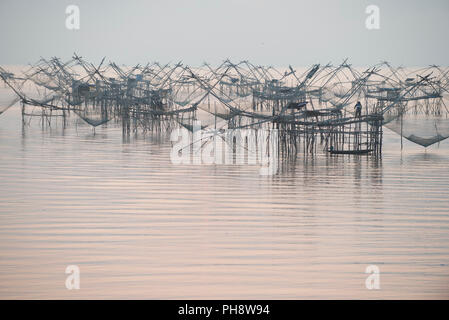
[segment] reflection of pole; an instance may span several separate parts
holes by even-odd
[[[26,125],[25,124],[25,104],[23,101],[21,102],[22,106],[21,110],[22,116],[22,126]]]
[[[400,133],[401,137],[401,152],[403,148],[403,111],[402,104],[400,109],[401,111],[401,135]]]

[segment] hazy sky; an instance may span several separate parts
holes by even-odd
[[[412,1],[358,0],[337,1],[333,0],[310,1],[260,0],[194,0],[106,1],[46,0],[34,1],[12,0],[0,0],[0,64],[23,64],[35,62],[41,57],[57,56],[67,60],[75,52],[89,60],[98,61],[103,57],[121,64],[133,64],[153,61],[174,62],[181,60],[187,64],[198,65],[205,61],[216,64],[227,58],[234,60],[247,59],[258,64],[281,66],[293,65],[298,66],[329,62],[340,63],[346,56],[353,65],[364,66],[387,60],[395,65],[420,66],[432,64],[449,65],[449,45],[447,33],[449,29],[449,0]],[[80,30],[68,30],[65,25],[66,16],[65,9],[70,3],[80,7]],[[380,8],[380,30],[369,30],[364,26],[367,15],[364,10],[372,3]]]

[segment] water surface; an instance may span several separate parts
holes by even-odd
[[[19,107],[13,107],[0,116],[0,298],[114,298],[223,299],[374,298],[449,298],[449,143],[445,141],[426,150],[407,141],[401,154],[399,137],[385,128],[383,157],[379,160],[363,157],[317,155],[306,159],[301,153],[294,164],[284,165],[276,176],[260,176],[258,166],[242,165],[175,165],[170,162],[170,144],[166,138],[148,134],[123,138],[121,129],[112,123],[94,130],[81,123],[62,129],[60,125],[42,128],[38,118],[23,127]],[[79,265],[81,272],[81,289],[68,291],[65,286],[67,265]],[[375,264],[380,268],[380,290],[368,290],[365,286],[365,267]]]

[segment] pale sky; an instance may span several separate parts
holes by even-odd
[[[103,56],[120,64],[133,64],[157,61],[162,63],[182,61],[186,64],[199,65],[205,61],[216,64],[227,58],[237,61],[247,59],[254,63],[281,67],[290,65],[305,66],[315,63],[338,63],[347,57],[354,66],[367,66],[386,60],[397,66],[449,65],[449,45],[447,34],[449,30],[449,0],[414,1],[396,0],[340,0],[296,1],[276,0],[183,0],[118,1],[42,0],[38,1],[0,0],[0,65],[34,63],[41,57],[58,57],[69,59],[74,52],[93,62],[100,61]],[[80,10],[80,30],[68,30],[65,25],[66,16],[66,5],[77,4]],[[369,30],[365,27],[366,7],[373,4],[380,8],[380,30]]]

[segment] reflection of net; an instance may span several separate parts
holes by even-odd
[[[418,114],[418,115],[406,113],[401,117],[391,112],[384,115],[384,125],[396,133],[402,136],[408,140],[420,145],[426,147],[443,140],[449,137],[449,118],[445,115],[434,115],[430,114],[428,115]]]

